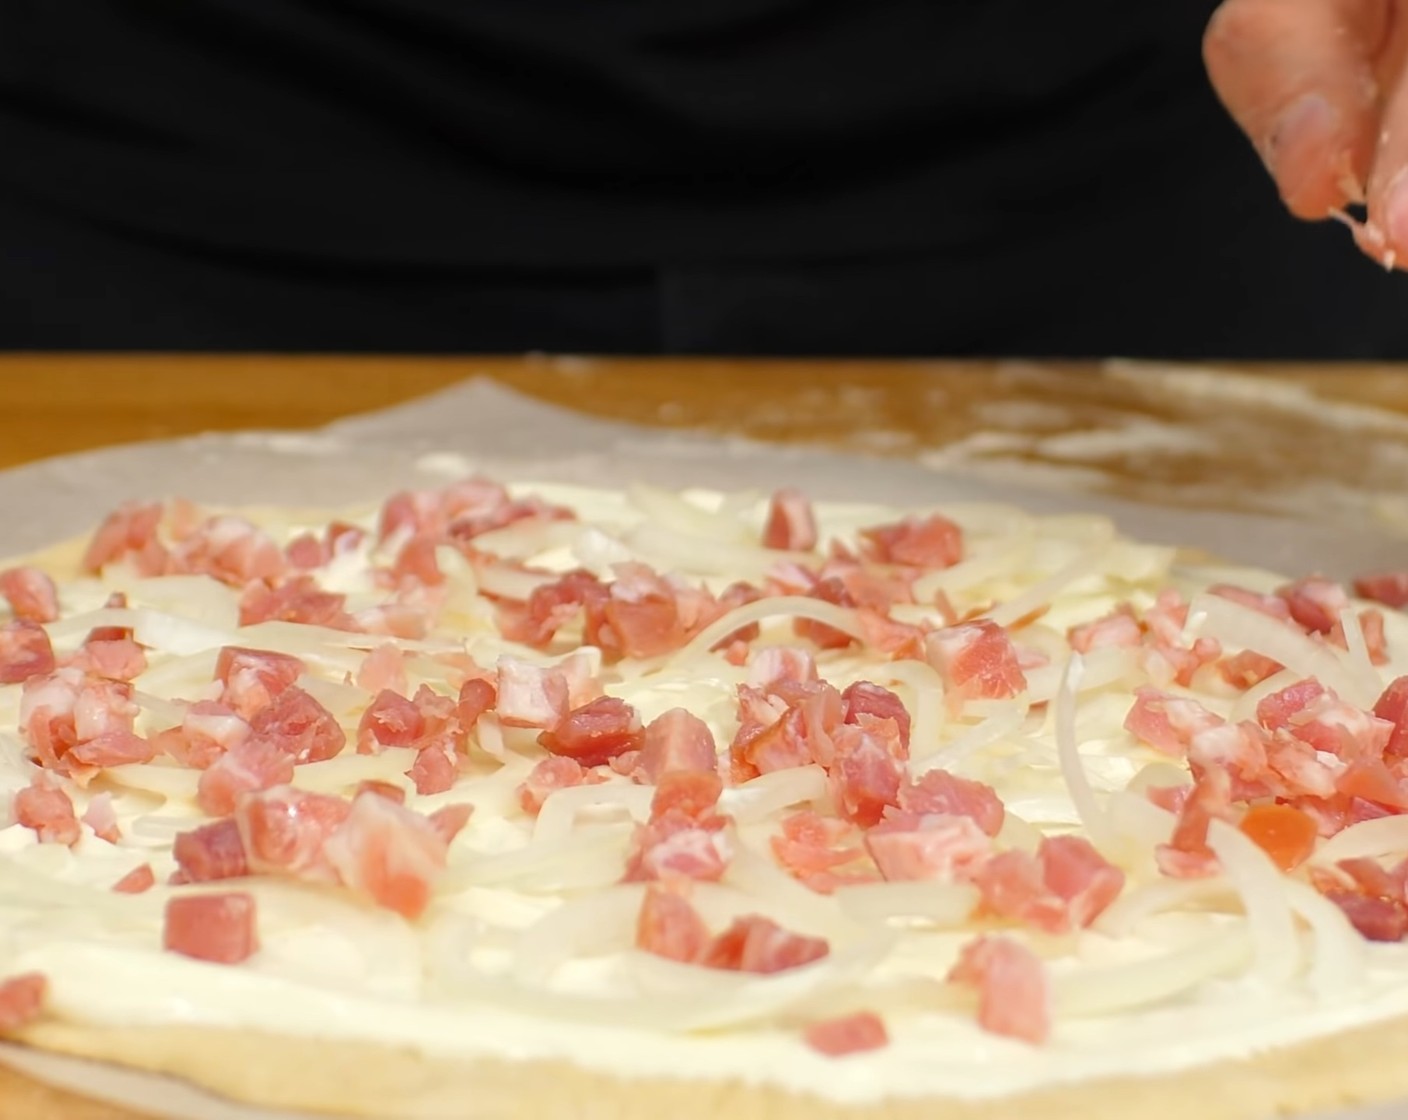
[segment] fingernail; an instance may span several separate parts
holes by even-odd
[[[1290,104],[1277,120],[1263,147],[1263,159],[1285,199],[1292,199],[1306,184],[1323,171],[1327,147],[1333,142],[1338,126],[1338,115],[1323,97],[1317,94],[1306,94]]]
[[[1408,168],[1398,172],[1390,182],[1385,194],[1384,221],[1388,241],[1393,248],[1401,252],[1408,251]]]

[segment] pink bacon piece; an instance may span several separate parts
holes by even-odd
[[[221,649],[217,659],[215,678],[224,686],[222,700],[248,721],[272,700],[294,684],[304,669],[302,661],[294,656],[277,652],[230,646]]]
[[[765,548],[792,551],[810,551],[817,545],[817,529],[814,512],[810,501],[797,489],[786,488],[775,491],[771,498],[762,535],[762,543]]]
[[[165,949],[199,960],[223,964],[238,964],[252,956],[258,949],[255,899],[244,891],[173,898],[166,905],[163,944]]]
[[[963,557],[963,536],[958,525],[938,515],[925,517],[909,517],[897,523],[878,526],[862,530],[863,547],[879,562],[926,569],[943,569],[955,565]]]
[[[50,639],[46,630],[35,621],[17,620],[0,625],[0,684],[21,683],[53,672],[56,662]]]
[[[572,758],[585,766],[600,765],[625,752],[639,750],[645,738],[638,713],[625,701],[612,697],[600,697],[570,712],[553,726],[538,736],[538,743],[551,754]]]
[[[988,620],[976,620],[935,631],[926,638],[927,658],[943,678],[949,689],[967,699],[1009,699],[1025,689],[1028,684],[1020,666],[1016,650],[1005,629]]]
[[[883,1020],[873,1012],[861,1011],[847,1015],[814,1023],[806,1028],[803,1035],[804,1042],[815,1051],[829,1057],[840,1057],[883,1048],[889,1044],[889,1037]]]
[[[72,801],[66,792],[48,785],[43,775],[38,775],[30,786],[20,790],[15,794],[13,806],[14,815],[17,823],[34,831],[40,843],[60,843],[71,847],[80,840],[82,832]]]
[[[1050,991],[1042,961],[1028,948],[1009,938],[997,936],[983,936],[965,946],[949,975],[951,981],[975,986],[979,993],[978,1022],[988,1031],[1034,1044],[1044,1043],[1050,1034],[1051,1024]]]
[[[8,603],[15,618],[37,623],[45,623],[54,621],[60,616],[57,589],[53,579],[42,571],[34,567],[22,566],[0,571],[0,594]]]
[[[9,977],[0,982],[0,1032],[11,1032],[17,1030],[40,1018],[48,991],[48,980],[42,973],[26,973]]]

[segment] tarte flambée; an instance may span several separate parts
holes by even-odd
[[[32,1045],[178,1075],[243,1101],[364,1116],[1048,1116],[1185,1115],[1252,1117],[1408,1093],[1408,1074],[1383,1056],[1408,1029],[1408,617],[1408,577],[1388,572],[1346,588],[1318,576],[1292,580],[1122,539],[1106,519],[975,505],[916,510],[653,488],[508,487],[475,478],[335,516],[266,508],[230,514],[177,500],[123,506],[88,540],[54,548],[0,572],[0,807],[0,1028]]]

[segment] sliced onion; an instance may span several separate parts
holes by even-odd
[[[1216,638],[1227,647],[1252,650],[1276,661],[1305,678],[1314,678],[1349,702],[1367,709],[1377,698],[1377,693],[1367,690],[1330,646],[1314,641],[1289,624],[1217,595],[1199,594],[1190,602],[1187,630],[1193,634]]]
[[[1310,926],[1314,939],[1313,956],[1309,973],[1310,986],[1321,997],[1332,997],[1356,990],[1363,981],[1365,968],[1365,943],[1340,908],[1305,883],[1285,878],[1284,885],[1290,904],[1298,915]]]
[[[1365,857],[1371,858],[1408,853],[1408,814],[1371,819],[1349,826],[1325,841],[1310,858],[1312,862],[1323,865],[1332,865],[1341,860]]]
[[[779,596],[766,598],[744,605],[724,615],[695,635],[675,656],[680,657],[695,657],[706,652],[727,636],[746,626],[775,618],[803,618],[826,624],[864,643],[866,635],[854,610],[834,605],[823,600],[801,596]]]
[[[913,756],[910,765],[911,772],[917,776],[934,769],[954,770],[972,755],[995,743],[1001,742],[1018,731],[1026,719],[1027,711],[1025,704],[1015,699],[977,724],[961,732],[938,750],[925,756]]]
[[[1131,936],[1137,931],[1141,922],[1154,915],[1169,910],[1203,907],[1215,902],[1236,897],[1236,890],[1226,878],[1221,875],[1194,879],[1179,879],[1161,878],[1124,892],[1094,922],[1094,929],[1116,938]]]
[[[769,819],[780,810],[790,806],[815,801],[826,795],[827,779],[825,771],[817,764],[768,772],[739,785],[725,789],[721,798],[721,808],[742,825]]]
[[[634,945],[637,920],[646,891],[646,884],[621,884],[562,903],[517,935],[512,969],[519,980],[542,983],[550,979],[561,966],[576,957],[601,955],[624,950]]]
[[[907,706],[911,717],[910,740],[911,755],[928,753],[940,745],[944,716],[944,688],[942,679],[932,666],[925,661],[910,659],[902,659],[889,662],[870,673],[872,683],[887,681],[904,685],[910,694],[910,701]]]
[[[1095,1016],[1117,1014],[1167,1000],[1191,990],[1207,980],[1240,972],[1252,957],[1252,941],[1245,930],[1233,928],[1159,956],[1118,965],[1082,968],[1072,973],[1052,975],[1051,992],[1054,1009],[1060,1016]]]
[[[1217,856],[1227,878],[1235,887],[1242,901],[1256,953],[1254,973],[1268,985],[1281,986],[1290,981],[1299,969],[1302,955],[1287,888],[1288,880],[1275,866],[1263,850],[1238,829],[1220,820],[1213,820],[1209,826],[1208,845]]]
[[[1096,573],[1113,540],[1113,527],[1102,519],[1103,528],[1092,532],[1093,540],[1073,558],[1050,575],[1032,585],[1020,594],[985,613],[985,617],[1001,626],[1007,626],[1044,607],[1067,586],[1085,577]]]
[[[649,818],[654,786],[633,784],[623,781],[612,781],[601,784],[576,786],[555,790],[545,799],[537,817],[533,833],[533,843],[554,843],[567,839],[573,830],[578,814],[591,809],[615,807],[628,813],[632,819],[642,822]]]
[[[301,764],[295,768],[294,786],[312,792],[342,794],[365,781],[383,781],[404,787],[408,784],[404,776],[416,760],[416,750],[411,747],[389,747],[376,754],[360,754],[346,750],[333,758]]]
[[[979,890],[970,884],[929,882],[880,882],[837,887],[833,895],[846,915],[863,922],[883,922],[898,918],[917,918],[942,928],[958,928],[971,918],[980,900]]]
[[[1338,615],[1345,638],[1347,670],[1355,679],[1362,693],[1376,699],[1383,688],[1383,682],[1371,659],[1357,610],[1351,606],[1342,609]]]
[[[572,893],[603,888],[620,881],[624,870],[626,850],[633,826],[627,823],[584,826],[565,837],[549,843],[534,843],[512,851],[490,855],[473,854],[447,873],[442,882],[444,889],[453,890],[457,884],[496,885],[510,887],[529,894]]]
[[[927,573],[914,582],[912,589],[915,600],[920,603],[933,603],[939,592],[950,596],[969,592],[994,581],[1012,576],[1029,560],[1035,540],[1034,534],[1029,529],[989,541],[986,547],[973,553],[951,567]]]
[[[1076,699],[1083,670],[1083,658],[1073,652],[1054,702],[1055,735],[1061,772],[1069,795],[1088,837],[1097,848],[1108,849],[1114,840],[1109,822],[1086,775],[1077,742],[1075,727],[1077,703]]]

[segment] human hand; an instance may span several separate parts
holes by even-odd
[[[1299,217],[1315,220],[1335,215],[1350,224],[1360,248],[1387,266],[1408,265],[1408,55],[1408,0],[1224,0],[1209,24],[1204,41],[1204,58],[1214,87],[1227,109],[1261,154],[1288,208]],[[1365,202],[1368,220],[1361,224],[1345,216],[1344,206]]]

